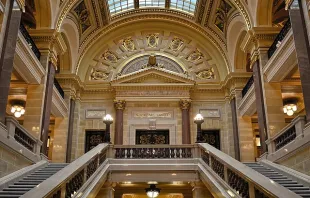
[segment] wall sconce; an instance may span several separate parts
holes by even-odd
[[[17,118],[18,118],[25,114],[25,101],[19,100],[12,100],[11,103],[11,113],[13,113],[13,115]]]
[[[284,101],[284,103],[283,112],[287,114],[288,116],[292,116],[294,113],[295,112],[297,111],[297,100],[295,99],[288,99]]]

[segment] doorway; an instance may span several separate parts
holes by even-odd
[[[136,143],[137,145],[153,144],[169,144],[169,129],[150,130],[143,130],[139,129],[137,130],[136,131]]]

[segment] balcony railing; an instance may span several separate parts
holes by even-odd
[[[21,22],[20,27],[20,31],[21,33],[24,37],[26,41],[32,50],[35,55],[38,59],[39,60],[40,60],[41,54],[35,43],[31,37],[27,30]]]
[[[268,149],[270,153],[273,153],[279,150],[280,150],[290,143],[294,141],[297,137],[303,133],[303,131],[305,123],[305,116],[298,116],[289,124],[285,127],[278,133],[274,136],[267,140],[266,142],[268,146]]]
[[[163,145],[141,146],[134,145],[136,146],[120,146],[116,145],[114,146],[115,154],[116,155],[114,155],[116,159],[173,159],[188,158],[192,158],[193,156],[193,150],[191,150],[195,147],[192,145],[182,145],[178,146],[174,145]]]
[[[249,79],[242,91],[242,97],[244,97],[247,93],[251,86],[253,85],[254,81],[253,74]]]
[[[34,136],[27,131],[24,127],[19,124],[17,120],[13,117],[6,117],[6,123],[8,131],[8,137],[11,138],[13,137],[16,141],[17,142],[29,150],[33,153],[38,154],[40,153],[40,148],[42,144],[42,142],[34,137]]]
[[[58,79],[54,78],[54,84],[55,86],[62,98],[64,98],[64,92],[61,86],[57,80]]]
[[[277,49],[281,44],[282,41],[285,37],[291,28],[291,23],[289,18],[288,20],[281,30],[279,34],[278,34],[270,48],[269,47],[268,54],[268,58],[270,59]]]

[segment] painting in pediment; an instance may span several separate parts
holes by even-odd
[[[90,19],[90,15],[87,9],[86,5],[84,1],[81,1],[81,3],[77,5],[77,6],[74,10],[75,13],[78,17],[79,22],[80,26],[80,29],[82,33],[88,29],[91,25]]]

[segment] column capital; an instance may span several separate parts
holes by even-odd
[[[183,110],[188,110],[190,108],[191,104],[191,100],[189,99],[181,99],[179,103],[180,104],[180,108]]]
[[[124,110],[126,103],[126,101],[124,100],[114,100],[114,105],[117,110]]]

